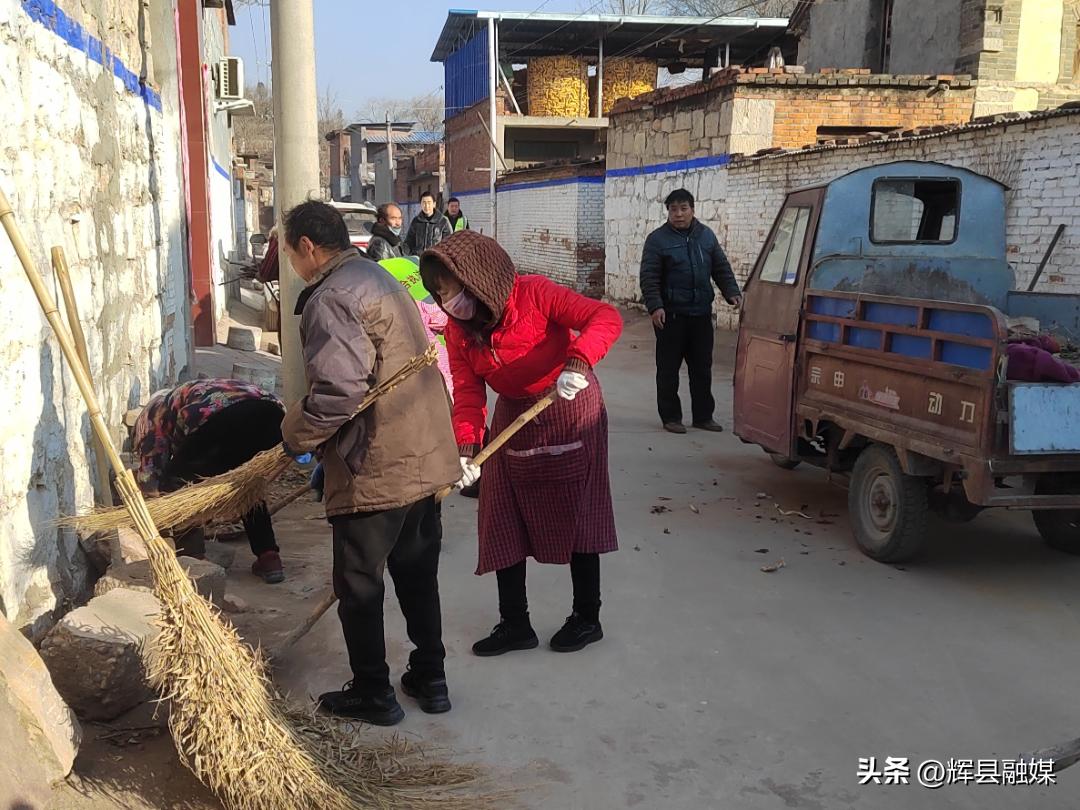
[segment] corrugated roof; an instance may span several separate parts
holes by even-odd
[[[394,132],[393,142],[397,144],[414,145],[427,145],[441,142],[443,137],[442,133],[431,131],[415,131],[407,133]],[[370,133],[364,138],[369,144],[387,143],[386,132],[381,133]]]
[[[451,9],[431,57],[431,61],[442,62],[494,18],[498,27],[499,58],[524,61],[533,56],[573,53],[596,58],[603,36],[605,58],[634,56],[666,62],[675,60],[699,63],[706,50],[730,44],[732,63],[744,62],[781,37],[787,29],[787,18],[658,16],[654,15],[568,14],[485,11]]]

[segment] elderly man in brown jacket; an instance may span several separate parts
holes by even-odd
[[[422,711],[436,713],[451,709],[445,677],[437,571],[442,536],[435,493],[460,479],[461,469],[451,425],[447,394],[439,371],[433,365],[414,375],[359,416],[354,414],[369,389],[429,347],[415,302],[397,280],[350,245],[348,230],[339,212],[322,202],[308,201],[286,213],[283,246],[296,273],[309,283],[297,303],[309,392],[288,410],[282,425],[283,439],[291,453],[320,450],[324,472],[326,512],[333,529],[333,580],[353,678],[341,691],[324,693],[318,700],[324,711],[389,726],[405,717],[389,679],[383,627],[384,567],[390,572],[414,650],[401,682],[403,691],[417,700]]]

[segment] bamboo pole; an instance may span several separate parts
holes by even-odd
[[[79,356],[80,361],[93,386],[93,376],[89,360],[87,342],[81,323],[77,304],[64,251],[61,246],[54,246],[51,250],[52,266],[56,274],[65,306],[69,329]],[[95,461],[99,505],[108,506],[114,505],[108,463],[101,441],[95,434],[93,440],[95,451]]]
[[[472,464],[481,465],[489,459],[512,437],[547,408],[555,402],[558,394],[553,390],[520,415],[479,453],[474,458]],[[271,663],[275,662],[292,646],[301,638],[306,635],[337,600],[334,590],[330,587],[324,591],[323,595],[305,619],[279,642],[268,656]],[[445,488],[435,497],[441,501],[451,493],[452,488]]]

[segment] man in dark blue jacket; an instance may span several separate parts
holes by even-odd
[[[686,434],[679,395],[679,374],[683,361],[687,364],[692,405],[692,421],[695,428],[718,432],[724,430],[713,418],[715,402],[711,392],[711,372],[714,336],[712,309],[714,298],[713,281],[729,305],[741,305],[741,292],[728,260],[713,231],[694,217],[694,198],[688,190],[678,188],[665,199],[669,221],[649,235],[645,243],[640,270],[640,282],[644,303],[651,316],[656,336],[656,378],[658,411],[665,430],[675,433]]]

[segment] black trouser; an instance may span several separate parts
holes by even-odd
[[[261,451],[272,448],[281,442],[281,409],[272,401],[250,400],[234,404],[217,413],[186,438],[170,461],[160,486],[161,492],[171,492],[200,479],[219,475],[241,466]],[[265,503],[260,503],[242,518],[252,552],[257,556],[268,551],[278,551],[271,518]],[[193,529],[174,538],[179,555],[202,556],[205,552],[205,537],[201,529]]]
[[[682,422],[682,409],[679,397],[679,374],[683,361],[687,366],[692,406],[692,421],[696,423],[707,422],[713,418],[715,402],[711,392],[711,373],[713,356],[714,330],[712,315],[686,316],[667,313],[664,329],[654,329],[656,336],[656,379],[658,412],[663,423]]]
[[[589,621],[598,622],[600,605],[600,573],[599,554],[585,554],[573,553],[570,564],[573,591],[573,611]],[[497,571],[500,617],[509,624],[520,625],[528,623],[528,610],[526,584],[526,560]]]
[[[389,685],[389,670],[386,659],[383,613],[384,592],[383,571],[388,567],[407,627],[408,636],[416,647],[409,657],[411,670],[439,677],[444,671],[445,650],[442,641],[441,616],[437,576],[442,533],[435,497],[431,496],[406,507],[379,512],[358,513],[333,517],[333,579],[335,592],[339,599],[338,611],[353,673],[353,688],[369,694],[382,693]]]

